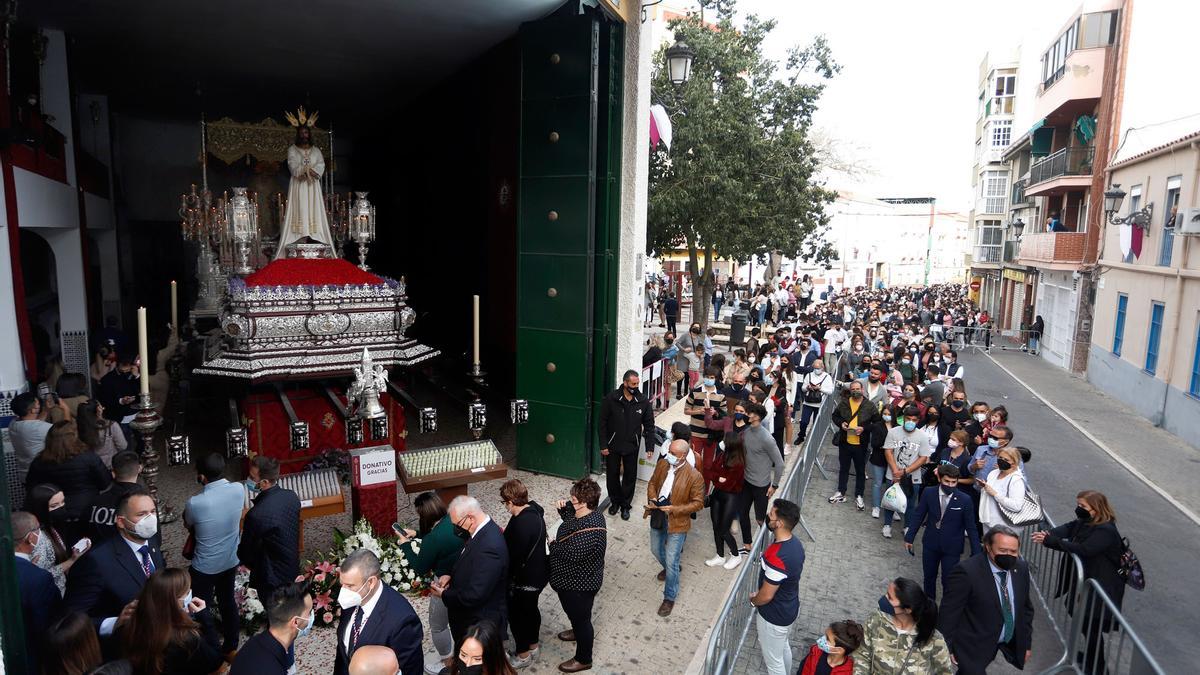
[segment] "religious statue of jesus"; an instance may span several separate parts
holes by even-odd
[[[288,165],[291,176],[286,209],[280,233],[280,239],[275,259],[287,257],[286,249],[288,245],[306,239],[330,246],[332,256],[333,239],[327,220],[325,203],[320,181],[325,169],[323,154],[312,142],[312,130],[317,118],[317,113],[308,116],[302,106],[295,116],[290,112],[284,114],[296,131],[295,143],[287,149]]]

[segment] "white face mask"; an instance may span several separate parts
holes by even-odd
[[[158,531],[158,518],[156,513],[151,513],[133,525],[131,532],[140,539],[147,540],[153,537]]]
[[[187,594],[181,599],[181,603],[182,609],[186,612],[191,604],[193,600],[193,593],[189,590]]]
[[[977,421],[981,423],[985,421],[987,417],[987,413],[977,413],[973,416]]]
[[[363,600],[363,596],[360,593],[345,586],[342,586],[339,592],[338,599],[338,604],[344,609],[351,609],[359,606]],[[364,583],[364,588],[369,582]]]
[[[673,466],[677,464],[679,460],[678,457],[670,453],[666,454],[666,459],[669,464]]]

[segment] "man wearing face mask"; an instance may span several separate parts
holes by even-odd
[[[931,600],[936,598],[936,581],[940,565],[943,582],[959,562],[962,554],[964,533],[971,544],[971,555],[978,554],[981,550],[979,537],[973,516],[973,503],[969,496],[958,489],[959,470],[957,466],[946,464],[938,468],[939,483],[938,490],[928,489],[923,492],[916,507],[913,525],[905,535],[905,544],[908,551],[913,553],[913,544],[920,529],[925,526],[923,545],[924,590]]]
[[[798,587],[805,560],[805,552],[802,543],[793,536],[793,529],[799,521],[800,507],[790,500],[778,499],[772,504],[767,525],[772,532],[774,541],[767,547],[762,556],[758,590],[750,596],[750,603],[757,608],[756,629],[768,675],[788,675],[792,673],[792,652],[789,640],[790,630],[798,615],[800,605]]]
[[[631,369],[624,373],[622,385],[603,400],[599,417],[600,453],[606,466],[607,484],[610,501],[609,514],[614,516],[619,508],[624,520],[628,520],[637,479],[637,460],[640,441],[644,440],[645,450],[651,450],[655,444],[653,409],[649,402],[643,395],[639,386],[639,372]]]
[[[29,674],[41,672],[39,668],[39,656],[41,637],[60,612],[62,598],[52,575],[31,561],[34,549],[41,535],[38,519],[31,513],[19,511],[11,514],[11,526],[21,609],[25,630],[26,659]]]
[[[305,584],[294,583],[275,590],[271,598],[264,601],[268,623],[268,629],[248,639],[240,649],[232,664],[229,675],[287,675],[294,662],[294,642],[308,636],[315,622],[315,613],[312,597]]]
[[[889,466],[887,477],[892,483],[899,483],[910,505],[918,498],[921,489],[922,469],[934,451],[926,433],[919,427],[919,411],[915,405],[909,405],[903,409],[903,420],[901,424],[889,430],[883,446],[885,458]],[[884,523],[882,534],[885,538],[891,538],[892,511],[884,509],[881,515]],[[910,507],[904,515],[905,525],[911,525],[916,511]]]
[[[243,565],[250,569],[250,584],[258,593],[260,598],[266,598],[277,588],[294,582],[299,570],[300,500],[294,492],[278,485],[279,465],[277,459],[261,455],[254,458],[254,469],[257,473],[259,491],[253,500],[253,506],[244,518],[241,540],[236,555]]]
[[[185,526],[194,538],[194,550],[190,568],[193,593],[211,608],[217,599],[220,609],[223,642],[220,653],[227,655],[237,650],[240,632],[240,622],[234,594],[234,579],[239,562],[237,555],[242,507],[246,499],[246,491],[241,483],[231,483],[224,478],[225,460],[221,454],[212,453],[200,459],[197,465],[197,482],[202,486],[202,491],[188,499],[183,516]]]
[[[436,579],[431,586],[431,592],[441,598],[446,606],[450,628],[456,644],[461,640],[468,627],[484,619],[492,621],[503,635],[507,630],[507,597],[509,560],[507,546],[499,527],[484,513],[475,497],[460,496],[453,499],[448,507],[448,514],[455,527],[455,533],[466,542],[450,574]],[[410,672],[405,665],[403,671]]]
[[[135,490],[143,489],[138,480],[142,467],[139,455],[131,451],[124,451],[116,454],[112,459],[112,469],[113,481],[109,487],[99,493],[87,511],[91,537],[96,543],[118,536],[118,531],[114,524],[116,506],[122,497]]]
[[[642,518],[651,518],[650,540],[651,551],[663,569],[658,579],[665,582],[663,601],[658,610],[658,615],[663,618],[671,614],[678,593],[680,565],[683,547],[692,522],[690,516],[704,508],[704,480],[699,471],[689,465],[685,458],[690,449],[683,440],[675,440],[671,444],[665,461],[657,464],[647,487],[647,501]],[[650,517],[655,510],[660,516]]]
[[[944,580],[944,596],[940,607],[939,626],[962,675],[984,675],[999,650],[1010,664],[1021,670],[1031,654],[1034,609],[1030,589],[1031,583],[1028,563],[1019,557],[1019,539],[1017,533],[1005,526],[996,526],[987,532],[983,540],[984,551],[959,564]]]
[[[138,597],[147,579],[154,571],[165,567],[165,562],[158,548],[152,541],[158,532],[158,519],[155,503],[147,491],[140,489],[125,495],[117,505],[114,523],[121,534],[95,546],[75,563],[68,577],[65,607],[67,611],[78,610],[90,616],[101,638],[106,655],[116,655],[117,646],[113,632],[130,620]]]
[[[955,391],[951,393],[949,403],[941,406],[939,411],[938,444],[936,450],[944,450],[952,432],[959,430],[967,430],[972,421],[967,405],[965,392]]]
[[[423,625],[408,600],[381,580],[379,558],[368,549],[360,549],[351,553],[342,563],[340,570],[340,591],[337,599],[342,611],[338,627],[337,653],[335,658],[334,675],[348,675],[350,662],[358,648],[370,645],[382,645],[393,650],[402,670],[407,673],[422,673],[424,668],[422,646]]]

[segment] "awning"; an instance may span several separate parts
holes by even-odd
[[[1054,131],[1053,127],[1038,126],[1031,130],[1031,156],[1035,157],[1043,157],[1049,155],[1052,145]]]
[[[1029,130],[1028,133],[1032,134],[1040,129],[1044,126],[1046,121],[1044,117],[1032,125]]]
[[[1095,136],[1096,128],[1096,118],[1087,114],[1078,116],[1074,128],[1078,139],[1080,140],[1080,144],[1085,146],[1090,145]]]

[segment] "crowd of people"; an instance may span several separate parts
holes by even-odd
[[[698,514],[708,509],[715,551],[704,564],[732,572],[747,563],[756,527],[771,534],[755,570],[755,626],[766,669],[771,675],[984,673],[998,654],[1020,668],[1032,649],[1032,584],[1015,515],[1026,501],[1031,450],[1017,444],[1019,428],[1006,407],[971,398],[948,325],[978,314],[960,285],[814,294],[811,282],[802,278],[787,295],[761,292],[769,304],[748,339],[729,354],[714,353],[711,337],[698,322],[654,347],[675,367],[686,422],[677,422],[661,441],[636,369],[625,373],[620,387],[604,399],[597,422],[609,497],[608,515],[629,520],[635,504],[637,460],[642,448],[654,466],[641,511],[663,592],[657,615],[669,617],[681,595],[681,556]],[[97,385],[95,402],[63,374],[55,394],[17,396],[11,433],[23,462],[24,504],[12,517],[30,673],[286,673],[295,666],[295,644],[309,636],[318,610],[299,574],[300,499],[279,483],[279,462],[263,455],[251,461],[246,480],[232,480],[222,455],[204,455],[196,464],[197,491],[183,510],[188,568],[169,566],[163,555],[155,498],[138,482],[142,464],[124,427],[126,411],[109,412],[103,380],[119,373],[117,405],[129,405],[123,383],[136,383],[136,365],[119,357]],[[415,497],[419,526],[399,535],[422,540],[413,568],[433,578],[425,617],[385,582],[377,554],[359,549],[340,562],[335,673],[511,674],[538,661],[542,647],[541,597],[549,585],[570,623],[554,636],[576,650],[557,670],[576,673],[594,667],[593,607],[603,585],[608,532],[597,482],[583,477],[553,507],[563,522],[552,539],[546,527],[547,511],[516,478],[503,484],[497,497],[508,518],[503,530],[474,497],[458,497],[446,505],[432,492]],[[794,533],[801,505],[777,496],[789,455],[827,430],[813,428],[828,402],[839,470],[829,508],[854,508],[889,541],[898,515],[904,532],[896,550],[915,554],[920,532],[924,579],[895,578],[880,588],[878,608],[862,618],[832,621],[796,667],[789,637],[800,612],[805,549]],[[1086,489],[1077,496],[1075,521],[1027,537],[1035,544],[1081,556],[1086,577],[1095,579],[1119,608],[1125,584],[1118,570],[1123,546],[1113,509],[1104,494]],[[241,643],[233,580],[239,565],[250,569],[250,586],[267,611],[267,629]],[[1112,628],[1108,621],[1089,620],[1085,672],[1104,672],[1101,635]],[[434,652],[422,653],[426,630]]]
[[[963,285],[943,285],[920,289],[863,289],[840,295],[827,292],[814,305],[808,278],[755,289],[751,309],[766,307],[749,339],[727,355],[716,353],[698,322],[678,341],[669,331],[656,346],[673,367],[691,424],[677,423],[671,431],[667,457],[690,451],[673,471],[701,476],[686,483],[702,487],[682,498],[670,494],[673,512],[710,508],[716,554],[705,564],[735,569],[751,546],[750,506],[754,506],[757,525],[768,524],[776,545],[791,541],[789,507],[781,500],[769,501],[778,488],[785,457],[805,442],[820,408],[831,396],[833,444],[837,446],[838,474],[830,505],[848,504],[880,521],[880,535],[891,540],[893,522],[900,517],[904,549],[915,556],[920,531],[923,581],[898,578],[888,585],[877,612],[860,624],[846,620],[833,625],[799,671],[873,673],[984,672],[999,650],[1013,665],[1022,666],[1031,649],[1032,613],[1028,567],[1020,556],[1020,527],[1013,520],[1025,503],[1029,485],[1025,470],[1033,452],[1017,443],[1017,426],[1005,406],[969,397],[965,370],[955,348],[971,342],[974,327],[990,325],[990,318],[972,304]],[[1036,544],[1083,555],[1086,576],[1097,579],[1119,608],[1124,590],[1116,571],[1124,549],[1105,495],[1086,490],[1078,495],[1077,520],[1051,531],[1032,533]],[[791,652],[777,611],[759,612],[757,629],[768,673],[791,673]],[[650,541],[666,578],[665,615],[675,599],[681,541],[664,546],[653,529]],[[763,559],[761,599],[780,575],[774,564],[797,571],[803,563],[803,549],[790,560],[769,548]],[[1104,672],[1094,638],[1086,660],[1085,672]],[[687,534],[684,522],[673,522],[666,538]],[[731,524],[737,519],[743,544],[739,549]],[[1092,639],[1108,627],[1090,621]],[[652,499],[659,484],[652,480],[649,493]]]

